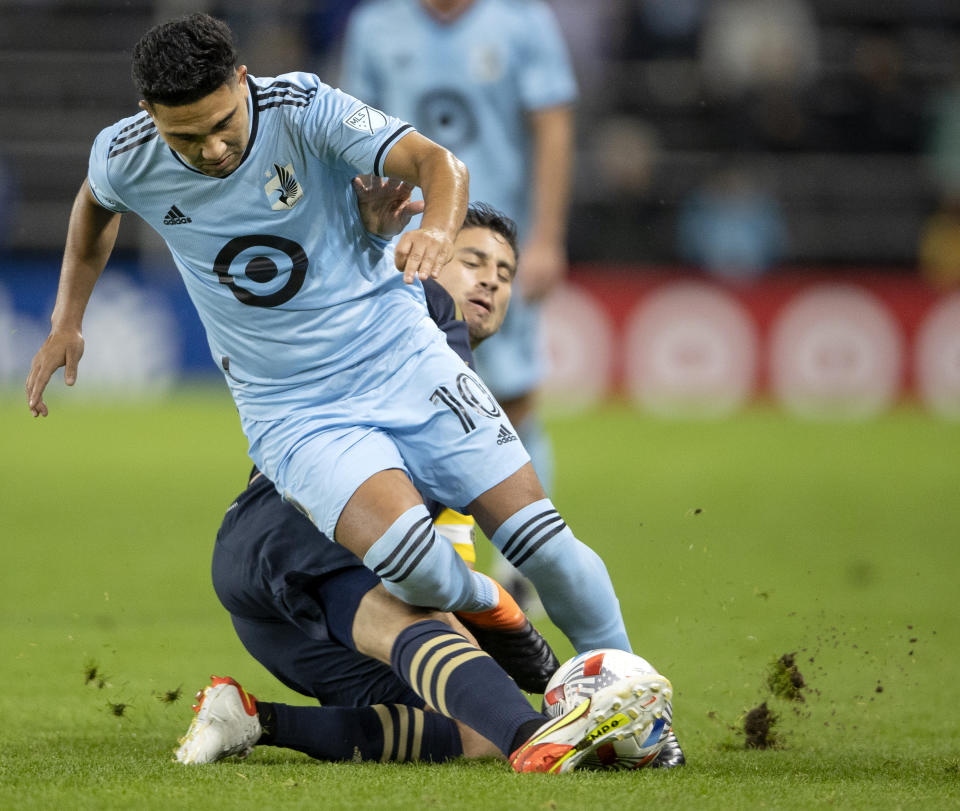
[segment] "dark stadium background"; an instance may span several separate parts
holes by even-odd
[[[594,386],[598,396],[627,391],[643,405],[667,411],[703,396],[717,403],[710,376],[742,376],[746,394],[726,393],[736,401],[768,391],[777,377],[777,320],[793,296],[832,282],[866,295],[866,303],[815,299],[813,306],[841,309],[809,351],[825,366],[812,388],[828,407],[851,395],[847,378],[884,376],[886,392],[872,392],[844,413],[870,413],[918,394],[938,414],[960,413],[960,349],[955,304],[941,311],[933,339],[928,322],[960,281],[960,3],[940,0],[552,0],[571,48],[581,86],[576,174],[569,240],[574,296],[558,302],[551,332],[558,363],[553,389],[563,399],[590,368],[605,370]],[[8,0],[0,6],[0,323],[0,384],[18,384],[46,328],[71,201],[83,177],[90,143],[101,127],[135,111],[137,97],[129,77],[130,46],[153,22],[203,7],[228,18],[238,35],[242,59],[259,75],[307,68],[336,84],[339,38],[352,2],[159,2]],[[137,375],[118,372],[128,362],[117,346],[138,350],[130,321],[161,336],[153,383],[215,373],[204,342],[162,242],[132,216],[125,221],[108,275],[117,284],[98,292],[112,316],[87,321],[95,335],[123,334],[104,358],[88,339],[88,379],[95,384],[137,386]],[[712,338],[689,333],[661,352],[690,355],[659,404],[636,394],[651,383],[631,348],[634,310],[656,289],[677,281],[704,283],[721,298],[705,304],[707,321],[732,302],[753,342],[747,357],[705,357]],[[593,324],[587,357],[570,360],[570,322]],[[926,360],[918,355],[925,340],[937,346]],[[856,354],[872,342],[878,357]],[[932,364],[934,381],[916,382]],[[863,326],[864,319],[882,322],[878,330]],[[680,296],[680,309],[700,306]]]

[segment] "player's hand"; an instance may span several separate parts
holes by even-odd
[[[563,245],[554,241],[532,239],[521,248],[517,278],[525,299],[532,301],[542,299],[555,289],[566,275],[567,269],[567,257]]]
[[[410,199],[414,186],[401,180],[380,177],[373,175],[362,175],[355,178],[352,183],[358,205],[358,209],[363,225],[369,232],[386,239],[390,239],[403,231],[410,221],[412,217],[423,212],[424,204],[422,200],[415,201]]]
[[[52,331],[34,357],[26,382],[25,388],[28,407],[34,417],[48,415],[48,409],[43,400],[43,393],[54,372],[61,367],[65,367],[64,380],[69,387],[76,382],[78,365],[84,350],[84,341],[80,331]]]
[[[401,237],[395,249],[395,263],[398,269],[404,273],[404,282],[411,285],[416,277],[423,281],[428,278],[436,278],[440,270],[453,257],[453,240],[447,232],[439,229],[421,229],[405,232]]]

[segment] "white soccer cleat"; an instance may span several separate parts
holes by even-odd
[[[212,763],[233,755],[243,758],[247,756],[261,736],[262,728],[257,714],[255,697],[249,694],[232,678],[222,678],[213,676],[211,684],[198,694],[201,703],[193,706],[196,714],[175,753],[177,762],[188,764],[201,764]]]
[[[535,772],[558,773],[576,769],[581,762],[606,744],[631,738],[653,745],[662,737],[672,696],[672,687],[669,680],[658,674],[642,674],[619,680],[597,692],[558,718],[547,722],[524,744],[510,756],[510,764],[516,772]]]

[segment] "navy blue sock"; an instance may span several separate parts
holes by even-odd
[[[449,718],[406,705],[380,704],[367,707],[296,706],[257,701],[257,710],[264,728],[264,735],[257,745],[270,745],[293,749],[324,761],[393,761],[422,760],[439,762],[462,755],[462,744],[456,724]]]
[[[441,714],[455,718],[478,732],[492,742],[507,756],[516,748],[513,744],[521,727],[529,721],[545,722],[544,717],[533,709],[525,696],[513,681],[488,654],[478,649],[444,623],[434,620],[426,620],[411,625],[399,634],[392,648],[391,667],[430,706]]]

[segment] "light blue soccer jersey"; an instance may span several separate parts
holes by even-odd
[[[359,173],[381,173],[388,150],[412,127],[324,84],[312,74],[293,73],[274,78],[249,78],[251,129],[249,146],[239,167],[226,178],[210,177],[192,168],[164,143],[146,112],[123,120],[99,133],[91,152],[88,181],[99,202],[111,211],[134,211],[163,236],[203,322],[214,361],[222,369],[244,419],[274,420],[304,404],[343,397],[353,379],[343,372],[384,354],[388,347],[427,339],[422,323],[428,321],[421,284],[406,285],[394,265],[392,248],[367,233],[360,220],[350,180]]]
[[[530,111],[572,103],[576,96],[576,84],[564,41],[551,10],[542,0],[477,0],[453,22],[439,22],[416,0],[372,0],[360,6],[351,18],[346,35],[341,86],[347,91],[415,125],[420,132],[453,152],[470,170],[470,199],[489,203],[515,219],[523,237],[529,218],[529,135],[525,119]]]

